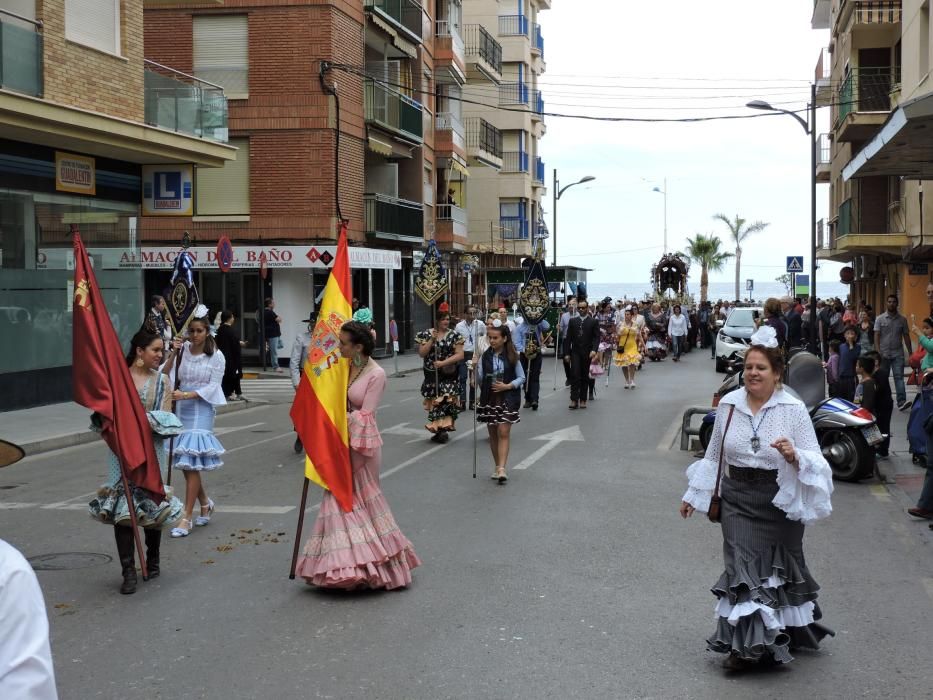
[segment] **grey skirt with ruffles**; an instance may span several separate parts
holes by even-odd
[[[817,649],[821,638],[834,633],[816,621],[822,616],[817,602],[819,587],[807,568],[803,551],[804,524],[788,519],[784,512],[771,503],[778,490],[775,471],[774,476],[758,481],[742,481],[724,476],[721,485],[721,521],[725,571],[712,589],[713,594],[721,600],[726,597],[732,606],[750,602],[758,603],[774,611],[814,603],[813,622],[807,625],[769,629],[759,609],[741,617],[733,625],[726,617],[718,616],[717,629],[707,642],[710,651],[733,654],[750,661],[772,660],[781,664],[794,660],[789,651],[797,648]],[[773,587],[776,578],[781,585]]]

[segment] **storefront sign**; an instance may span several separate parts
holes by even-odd
[[[193,214],[193,169],[191,165],[143,165],[142,170],[143,196],[142,213],[148,216],[189,216]]]
[[[94,158],[56,151],[55,156],[56,190],[89,195],[96,195],[96,183],[95,162]]]
[[[260,256],[265,255],[267,269],[311,269],[328,270],[336,257],[336,246],[238,246],[232,249],[231,269],[260,269]],[[138,250],[130,250],[122,248],[96,248],[87,250],[98,269],[170,269],[179,251],[179,247],[145,247]],[[397,251],[356,247],[350,247],[348,251],[351,269],[401,269],[401,252]],[[37,269],[73,269],[72,248],[41,248],[37,257]],[[194,268],[206,270],[215,269],[219,266],[217,247],[190,247],[189,251],[194,259]]]

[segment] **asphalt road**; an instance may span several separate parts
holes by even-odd
[[[111,531],[88,519],[84,506],[107,471],[100,443],[32,457],[0,472],[0,535],[45,566],[38,573],[48,604],[57,677],[62,698],[627,698],[930,697],[933,599],[933,556],[925,524],[908,521],[896,499],[877,483],[837,484],[832,518],[807,529],[808,565],[822,586],[823,621],[838,633],[817,653],[801,653],[791,666],[742,676],[726,676],[719,666],[722,657],[705,651],[704,638],[712,631],[714,599],[709,590],[722,568],[719,528],[698,517],[684,523],[676,513],[691,455],[676,449],[676,427],[684,406],[707,403],[719,381],[707,356],[696,351],[679,364],[650,365],[638,375],[639,389],[625,392],[617,374],[586,411],[569,412],[563,383],[554,391],[551,359],[546,359],[540,411],[526,411],[513,431],[512,466],[510,483],[501,488],[488,479],[491,466],[485,438],[478,439],[479,478],[472,480],[471,414],[466,413],[449,445],[428,442],[418,397],[419,375],[391,380],[378,417],[385,438],[383,487],[397,519],[424,562],[408,591],[334,594],[287,579],[302,477],[285,405],[258,407],[219,418],[226,467],[205,480],[218,509],[211,524],[183,540],[164,539],[162,576],[130,596],[119,596],[119,565],[85,555],[116,555]]]

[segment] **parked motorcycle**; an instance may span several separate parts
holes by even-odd
[[[872,413],[844,399],[826,398],[824,372],[821,360],[810,353],[800,352],[792,356],[788,362],[783,378],[785,390],[802,401],[810,414],[822,453],[832,469],[834,478],[844,481],[857,481],[873,476],[876,459],[873,447],[884,439]],[[729,374],[714,395],[714,408],[722,397],[743,385],[744,364],[734,360],[730,365]],[[704,450],[709,445],[716,416],[715,410],[704,416],[699,435]]]

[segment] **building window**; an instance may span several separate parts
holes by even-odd
[[[65,0],[65,39],[116,55],[121,55],[121,41],[120,0]]]
[[[248,19],[246,15],[223,15],[221,16],[198,16],[193,18],[193,67],[195,75],[201,79],[222,86],[227,97],[233,99],[244,99],[248,97],[249,90],[248,71]]]
[[[231,138],[229,144],[238,148],[235,161],[229,161],[221,168],[198,168],[196,180],[196,215],[201,216],[241,216],[250,214],[250,198],[249,175],[250,147],[248,138]]]

